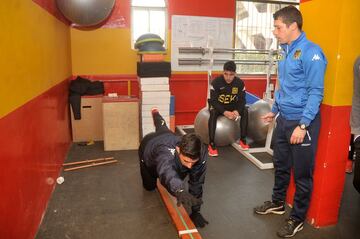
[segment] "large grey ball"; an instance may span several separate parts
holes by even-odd
[[[234,142],[240,138],[240,119],[235,121],[229,119],[222,115],[217,118],[217,122],[215,134],[215,144],[218,146],[223,146],[228,145]],[[209,143],[209,137],[208,122],[210,115],[209,111],[207,107],[200,110],[195,119],[194,125],[195,129],[195,133],[200,137],[201,141],[207,144]]]
[[[84,26],[84,27],[97,25],[107,19],[111,12],[115,4],[115,0],[56,0],[56,4],[58,8],[65,17],[70,21],[80,26]]]

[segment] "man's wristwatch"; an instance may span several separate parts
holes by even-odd
[[[300,129],[302,130],[306,130],[307,128],[305,124],[299,124]]]

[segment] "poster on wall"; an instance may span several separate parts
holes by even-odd
[[[171,63],[172,71],[207,71],[211,68],[211,70],[222,70],[222,64],[215,64],[211,66],[211,59],[231,59],[233,54],[221,53],[211,54],[210,48],[227,48],[225,49],[233,48],[233,18],[224,18],[206,17],[192,16],[172,15],[172,22],[171,45]],[[179,53],[179,47],[198,47],[202,48],[202,52],[194,53]],[[196,65],[184,64],[184,62],[190,62],[188,61],[195,63]],[[196,63],[201,61],[204,64],[197,64]]]

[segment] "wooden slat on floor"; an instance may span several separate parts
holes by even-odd
[[[157,186],[158,190],[164,203],[171,218],[178,232],[179,238],[182,239],[202,239],[201,235],[200,235],[183,206],[177,207],[175,198],[167,192],[167,191],[161,184],[158,179]]]

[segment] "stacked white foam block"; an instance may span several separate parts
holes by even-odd
[[[155,130],[151,113],[151,108],[157,107],[160,113],[165,120],[168,127],[170,126],[170,99],[169,82],[169,78],[165,77],[148,77],[144,78],[140,78],[141,98],[141,114],[142,134],[143,138],[146,134],[156,131]]]

